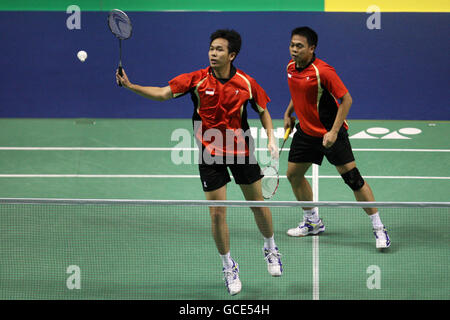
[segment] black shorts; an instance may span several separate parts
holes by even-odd
[[[336,142],[329,148],[326,148],[322,145],[323,139],[322,137],[313,137],[306,134],[301,130],[298,123],[296,126],[297,131],[294,135],[289,154],[289,162],[297,163],[304,162],[309,162],[321,165],[324,155],[330,163],[336,166],[345,164],[355,160],[352,150],[347,131],[343,126],[339,132]]]
[[[201,163],[199,165],[200,178],[202,183],[203,191],[207,192],[216,190],[227,184],[227,183],[231,181],[230,175],[228,169],[229,168],[232,174],[236,184],[251,184],[259,180],[263,177],[260,167],[256,161],[250,161],[248,157],[245,158],[245,163],[237,162],[228,163],[224,161],[222,164],[218,163],[211,164]]]

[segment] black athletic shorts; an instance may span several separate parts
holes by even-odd
[[[253,156],[251,158],[247,157],[241,158],[239,163],[236,158],[232,161],[222,161],[222,163],[216,163],[210,164],[204,163],[200,163],[199,166],[200,177],[203,189],[206,192],[218,189],[231,181],[230,175],[228,169],[229,168],[232,174],[236,184],[251,184],[259,180],[263,177],[260,167]]]
[[[343,126],[339,132],[336,142],[329,148],[326,148],[322,145],[323,139],[322,137],[315,137],[305,134],[300,128],[299,124],[295,125],[297,130],[294,136],[290,148],[288,161],[293,163],[308,162],[314,163],[318,165],[321,165],[324,155],[330,163],[336,166],[345,164],[355,160],[352,150],[347,131]]]

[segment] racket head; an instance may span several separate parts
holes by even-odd
[[[131,21],[125,12],[118,9],[114,9],[109,12],[108,17],[108,25],[110,30],[117,38],[121,40],[125,40],[131,37],[132,33],[132,26]]]
[[[264,176],[261,183],[263,196],[265,199],[269,199],[273,197],[277,190],[279,185],[279,177],[278,170],[273,166],[267,166],[262,169],[262,173]]]

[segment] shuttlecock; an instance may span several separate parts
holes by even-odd
[[[84,62],[87,58],[87,53],[84,51],[82,50],[78,52],[77,55],[78,59],[82,62]]]

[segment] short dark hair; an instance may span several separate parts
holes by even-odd
[[[240,34],[234,30],[226,29],[219,29],[212,33],[210,37],[210,45],[215,39],[220,38],[226,39],[228,42],[228,49],[229,53],[234,52],[235,52],[237,56],[241,48],[241,44],[242,42]]]
[[[295,35],[297,35],[304,36],[307,40],[309,46],[313,46],[314,45],[317,49],[318,37],[318,36],[316,32],[312,29],[306,26],[302,26],[304,27],[299,27],[294,29],[291,34],[291,38]]]

